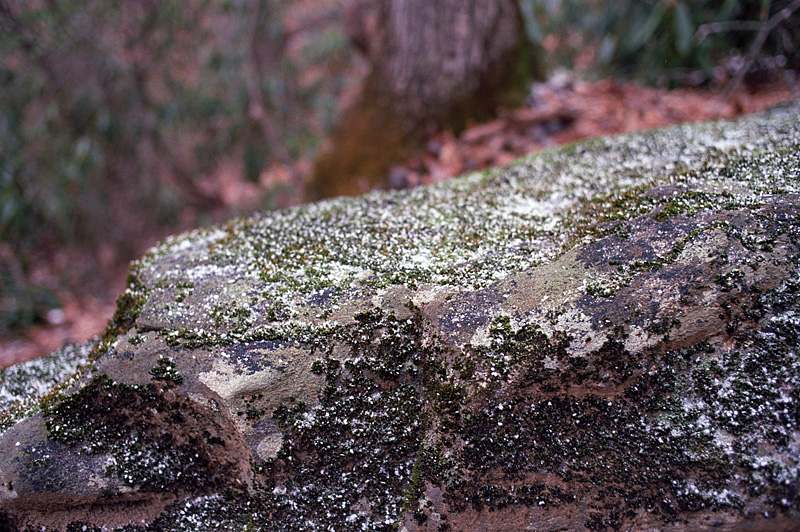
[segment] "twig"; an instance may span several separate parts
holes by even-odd
[[[739,69],[734,78],[727,85],[724,92],[725,96],[729,96],[738,89],[750,67],[763,46],[770,32],[791,16],[796,10],[800,9],[800,0],[793,0],[795,1],[779,11],[765,22],[763,24],[751,46],[743,64]]]
[[[727,32],[732,31],[759,31],[764,25],[764,21],[720,21],[718,22],[707,23],[700,26],[695,34],[695,38],[698,43],[702,42],[710,34]]]

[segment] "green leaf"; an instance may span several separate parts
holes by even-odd
[[[653,9],[646,21],[638,30],[632,33],[625,44],[628,51],[634,51],[643,47],[652,37],[658,28],[663,24],[664,18],[667,12],[667,4],[659,2]]]
[[[617,50],[618,43],[617,39],[607,34],[600,43],[597,61],[602,65],[607,65],[611,63]]]
[[[680,1],[675,5],[675,44],[678,54],[682,57],[688,56],[691,51],[694,37],[695,29],[691,18],[691,14],[688,8],[684,2]]]

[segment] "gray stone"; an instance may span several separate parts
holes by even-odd
[[[800,362],[797,357],[800,334],[800,104],[794,103],[734,122],[695,124],[577,144],[431,187],[334,200],[248,218],[166,239],[132,266],[128,287],[104,339],[3,373],[4,432],[0,437],[1,525],[64,528],[71,522],[97,526],[187,530],[200,521],[210,530],[524,530],[791,530],[800,519]],[[37,393],[19,398],[27,380]]]

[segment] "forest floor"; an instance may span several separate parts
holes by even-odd
[[[695,89],[664,90],[608,80],[590,82],[575,80],[568,74],[558,74],[547,83],[534,85],[527,105],[515,109],[501,110],[495,120],[469,127],[458,135],[445,131],[433,134],[421,151],[404,164],[392,170],[389,180],[392,188],[406,188],[441,181],[469,171],[508,163],[521,156],[546,148],[587,138],[648,129],[684,122],[730,118],[755,112],[784,101],[800,98],[800,91],[796,84],[782,83],[752,87],[743,86],[731,94]],[[114,312],[116,296],[124,289],[126,272],[124,267],[110,265],[102,275],[88,276],[86,283],[93,287],[72,284],[69,289],[57,294],[63,306],[49,312],[44,323],[38,323],[12,336],[0,337],[0,368],[46,354],[68,343],[81,343],[102,332]],[[303,190],[297,183],[281,182],[309,174],[309,161],[298,161],[295,167],[274,175],[266,185],[290,185],[290,189]],[[293,197],[284,201],[287,205],[301,202],[303,198]],[[66,268],[72,259],[65,255],[64,262]],[[42,278],[43,285],[58,284]],[[44,270],[43,277],[53,274]],[[235,181],[230,186],[239,186]]]

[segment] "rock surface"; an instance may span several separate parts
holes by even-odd
[[[800,527],[800,265],[800,104],[794,103],[734,122],[698,124],[577,144],[436,186],[330,201],[253,217],[167,239],[134,265],[114,320],[103,338],[3,372],[0,448],[0,528],[47,530],[113,529],[136,530],[426,530],[791,530]]]

